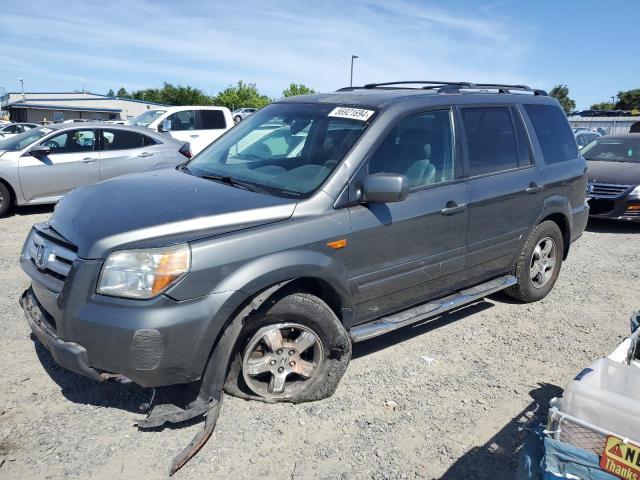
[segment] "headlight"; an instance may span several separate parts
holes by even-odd
[[[629,195],[636,196],[640,197],[640,186],[637,186]]]
[[[142,299],[152,298],[163,292],[173,285],[189,271],[191,259],[190,249],[187,243],[173,247],[139,250],[118,251],[110,254],[103,266],[97,288],[98,293],[112,296]]]

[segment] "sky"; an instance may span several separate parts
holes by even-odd
[[[10,91],[20,91],[19,77],[23,77],[25,91],[56,92],[80,90],[106,94],[123,86],[128,90],[158,87],[164,82],[197,87],[211,95],[240,80],[255,82],[262,92],[277,98],[289,83],[303,83],[319,91],[331,91],[349,84],[350,55],[358,55],[354,65],[354,84],[402,80],[441,80],[524,84],[549,90],[556,84],[567,84],[580,110],[594,103],[608,100],[620,90],[640,87],[640,63],[639,58],[640,0],[516,1],[327,0],[323,1],[286,0],[182,1],[150,0],[31,0],[24,2],[0,1],[0,87]]]

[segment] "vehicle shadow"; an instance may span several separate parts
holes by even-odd
[[[550,400],[561,395],[563,390],[556,385],[543,383],[529,392],[532,401],[503,427],[490,438],[484,445],[472,448],[452,465],[441,478],[445,480],[464,480],[473,478],[475,480],[490,480],[515,478],[516,469],[521,448],[528,432],[521,427],[533,428],[542,424],[546,424]],[[534,414],[531,418],[524,416]]]
[[[476,302],[451,311],[434,318],[430,319],[407,326],[372,339],[357,343],[353,345],[352,359],[356,359],[384,349],[412,338],[437,329],[464,318],[491,308],[496,305],[486,300],[480,300]]]
[[[634,223],[633,222],[619,221],[595,218],[590,218],[586,227],[586,231],[597,233],[610,233],[621,234],[640,233],[640,222]]]
[[[54,208],[54,204],[46,204],[44,205],[16,206],[15,206],[9,211],[7,216],[25,216],[37,214],[41,214],[52,213]]]
[[[114,408],[134,413],[141,413],[139,406],[151,399],[152,389],[146,389],[132,383],[126,384],[114,383],[98,383],[90,379],[60,367],[53,359],[49,351],[38,341],[34,339],[35,352],[49,377],[59,386],[64,397],[74,403]]]

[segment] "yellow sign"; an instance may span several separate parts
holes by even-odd
[[[629,443],[625,443],[622,439],[615,436],[607,436],[604,450],[603,450],[600,462],[600,467],[604,470],[625,480],[640,480],[640,446]]]

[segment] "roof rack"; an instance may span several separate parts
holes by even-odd
[[[498,84],[484,83],[462,82],[436,81],[427,81],[420,80],[416,81],[402,81],[366,84],[361,87],[347,87],[339,89],[338,91],[350,91],[358,89],[373,89],[377,88],[392,89],[401,89],[412,88],[403,85],[424,85],[418,89],[438,90],[438,93],[458,93],[462,90],[498,90],[499,93],[508,94],[514,91],[521,91],[530,92],[535,95],[548,96],[546,91],[538,89],[533,89],[525,85]]]

